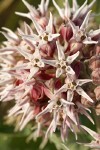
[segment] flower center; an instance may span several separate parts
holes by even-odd
[[[68,89],[73,90],[77,89],[76,88],[76,83],[74,81],[73,83],[69,83],[68,85]]]
[[[66,67],[66,61],[62,60],[60,60],[56,63],[57,67],[65,69]]]
[[[44,67],[44,64],[40,59],[36,58],[32,61],[34,66],[37,67],[41,67],[39,68]]]

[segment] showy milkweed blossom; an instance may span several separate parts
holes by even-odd
[[[14,101],[14,106],[10,109],[8,113],[8,117],[14,116],[14,118],[20,117],[17,127],[20,131],[31,121],[34,130],[32,135],[36,137],[45,136],[44,141],[47,141],[54,132],[59,131],[61,136],[62,141],[65,142],[68,137],[68,133],[72,131],[77,141],[78,132],[84,130],[88,132],[95,140],[90,143],[84,144],[93,148],[100,148],[100,133],[97,133],[88,128],[86,123],[83,126],[80,117],[83,115],[93,124],[95,123],[91,116],[91,109],[94,109],[98,115],[100,115],[100,111],[96,110],[99,104],[100,98],[100,29],[96,29],[90,25],[93,20],[93,16],[91,9],[96,0],[93,0],[89,5],[87,0],[80,7],[76,0],[72,0],[72,6],[70,6],[69,1],[65,0],[63,9],[57,4],[56,0],[52,0],[54,7],[57,11],[58,15],[53,15],[54,12],[50,12],[49,8],[49,0],[41,0],[41,2],[38,6],[38,9],[29,4],[26,0],[22,0],[22,1],[28,9],[28,13],[16,12],[17,15],[28,18],[32,21],[31,25],[25,22],[23,23],[24,29],[18,27],[16,33],[7,28],[3,27],[1,32],[7,40],[2,43],[0,50],[0,100],[3,102],[10,101]]]

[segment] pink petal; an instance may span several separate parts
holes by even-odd
[[[67,93],[67,101],[72,102],[74,94],[75,93],[71,90],[68,90]]]
[[[88,100],[89,101],[93,103],[94,102],[86,93],[81,87],[78,87],[76,90],[77,93]]]
[[[67,57],[66,62],[67,60],[68,64],[71,64],[79,55],[79,51],[77,52],[76,53],[72,55]]]

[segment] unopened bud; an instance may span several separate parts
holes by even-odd
[[[97,69],[95,68],[100,68],[100,56],[96,55],[92,57],[91,58],[89,62],[89,67],[93,70]]]
[[[96,68],[92,73],[92,75],[93,83],[98,85],[99,83],[100,85],[100,68]]]
[[[66,26],[62,25],[60,29],[60,33],[61,37],[60,37],[62,41],[62,37],[64,41],[69,41],[73,35],[72,28],[70,26]]]
[[[100,86],[97,86],[94,91],[96,96],[96,99],[99,100],[100,100]]]

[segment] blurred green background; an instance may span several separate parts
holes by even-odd
[[[39,139],[35,142],[31,141],[28,143],[26,143],[26,138],[31,132],[30,126],[26,127],[23,132],[14,132],[14,126],[10,125],[7,125],[3,122],[5,122],[4,116],[6,115],[7,111],[11,104],[10,102],[6,103],[3,103],[3,105],[0,101],[0,150],[39,150],[39,146],[41,142],[41,139]],[[19,26],[19,22],[22,20],[27,22],[30,23],[30,21],[29,20],[19,16],[15,15],[15,11],[23,12],[27,12],[27,8],[24,5],[21,0],[0,0],[0,30],[2,30],[1,27],[7,27],[13,30],[13,31]],[[60,138],[53,135],[53,136],[50,140],[50,141],[46,146],[44,149],[45,150],[54,150],[59,149],[57,150],[64,149],[64,148],[65,147],[58,143],[61,143]],[[74,136],[70,135],[69,136],[69,141],[67,142],[68,146],[71,150],[89,150],[89,148],[85,148],[82,146],[75,144],[75,140]],[[93,8],[93,11],[97,13],[100,13],[100,0],[97,0]],[[86,135],[81,134],[83,135],[79,135],[79,140],[83,140],[86,142],[87,139],[89,141],[91,138]],[[40,0],[27,0],[29,3],[37,7],[37,6],[40,2]],[[100,23],[100,16],[97,16],[96,19],[97,24],[99,25]],[[0,34],[0,43],[3,39],[4,41],[4,38],[2,34]],[[78,3],[81,5],[84,1],[85,0],[78,0]],[[86,121],[88,125],[89,128],[90,124],[88,121],[83,118],[81,119],[85,120],[82,122]],[[62,2],[62,0],[56,0],[59,4],[60,6]],[[52,1],[50,0],[50,6],[52,6]],[[92,129],[95,129],[95,126],[93,126]],[[88,2],[91,2],[91,0],[88,0]],[[70,2],[71,4],[71,0],[69,0]]]

